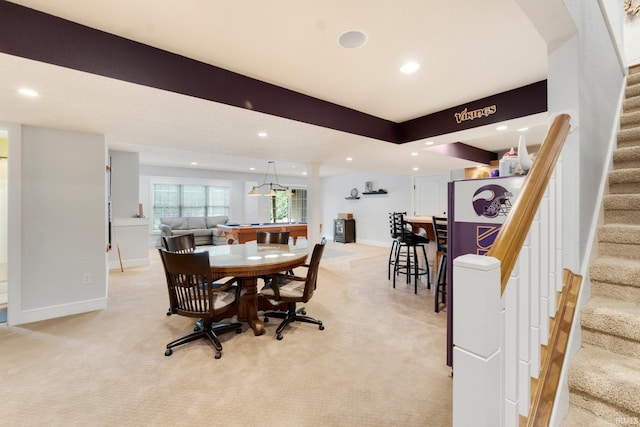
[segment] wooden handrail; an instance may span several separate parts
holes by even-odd
[[[487,255],[499,259],[501,263],[501,294],[503,294],[518,257],[548,184],[565,141],[570,129],[570,116],[566,114],[559,114],[555,119],[527,175],[520,193],[501,228],[490,250]]]

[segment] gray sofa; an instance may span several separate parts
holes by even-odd
[[[228,243],[225,235],[219,236],[216,226],[220,224],[225,224],[229,221],[227,216],[214,216],[212,217],[185,217],[161,218],[159,227],[161,231],[161,237],[170,236],[181,235],[190,233],[194,233],[196,245],[223,245]]]

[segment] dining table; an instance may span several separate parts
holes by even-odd
[[[254,241],[243,244],[222,245],[205,247],[200,249],[208,251],[211,269],[214,277],[236,277],[238,284],[245,290],[237,305],[237,318],[239,322],[247,322],[256,335],[265,334],[264,323],[258,316],[259,311],[286,309],[286,303],[280,303],[272,302],[258,293],[258,278],[279,272],[288,271],[305,264],[309,253],[307,245],[271,244],[259,244]]]

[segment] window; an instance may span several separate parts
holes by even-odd
[[[153,228],[157,230],[160,222],[160,217],[201,217],[223,215],[229,215],[229,195],[230,191],[229,187],[221,186],[189,185],[173,184],[154,184],[153,195]]]
[[[293,195],[289,197],[285,195],[285,190],[276,190],[276,197],[271,197],[270,222],[307,222],[307,190],[301,189],[293,189]]]

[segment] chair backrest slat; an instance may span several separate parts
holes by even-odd
[[[290,232],[288,231],[280,231],[274,232],[258,230],[256,234],[257,243],[276,244],[288,244],[289,240]]]
[[[312,296],[317,285],[317,280],[320,261],[321,260],[326,243],[326,239],[323,237],[320,243],[316,244],[312,253],[307,274],[303,298],[303,302],[307,302]]]
[[[188,234],[173,236],[163,236],[163,245],[169,252],[182,253],[193,252],[196,248],[195,241],[195,237],[193,233],[188,233]]]

